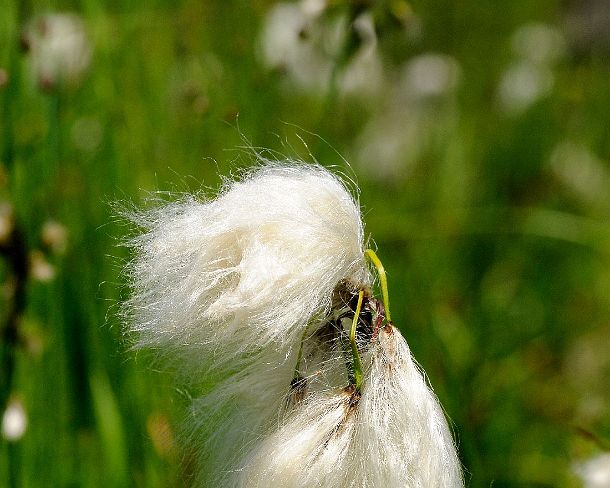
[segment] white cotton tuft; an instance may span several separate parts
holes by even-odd
[[[187,359],[185,367],[224,369],[235,368],[235,360],[270,346],[287,358],[299,342],[305,326],[317,315],[329,311],[333,290],[340,280],[345,279],[359,283],[368,283],[369,278],[363,255],[363,228],[358,204],[338,178],[319,166],[295,164],[288,166],[268,165],[258,169],[240,181],[228,183],[217,199],[202,202],[191,198],[133,216],[133,220],[145,230],[131,241],[136,256],[128,270],[134,293],[124,308],[131,330],[138,333],[140,344],[175,353]]]
[[[406,341],[395,327],[389,325],[379,330],[379,341],[372,351],[372,363],[368,381],[363,387],[362,398],[359,405],[362,421],[359,425],[359,447],[354,448],[368,453],[368,466],[372,467],[371,472],[372,480],[382,480],[383,483],[362,486],[455,487],[463,486],[461,466],[449,427],[437,398],[428,385],[423,373],[414,360]]]
[[[255,445],[227,486],[237,486],[241,488],[332,488],[374,488],[378,487],[399,488],[463,488],[461,468],[452,437],[440,405],[411,356],[407,343],[396,328],[389,325],[380,330],[377,342],[373,345],[369,354],[369,367],[360,397],[348,389],[332,395],[326,392],[312,394],[292,411],[278,429]]]
[[[227,183],[216,199],[200,202],[192,197],[145,212],[129,215],[144,231],[129,242],[136,255],[127,270],[134,293],[122,308],[130,331],[136,333],[139,347],[152,347],[174,364],[188,382],[204,389],[194,401],[185,427],[193,445],[200,445],[201,483],[214,483],[222,470],[231,469],[247,447],[265,431],[285,406],[303,337],[314,336],[332,307],[333,293],[339,282],[346,282],[355,288],[371,283],[364,256],[363,227],[358,204],[339,179],[320,166],[291,163],[285,165],[269,164],[255,170],[240,181]]]
[[[1,427],[2,437],[7,440],[12,442],[20,440],[27,430],[28,420],[27,414],[22,402],[16,398],[10,400],[2,416]]]
[[[127,270],[134,293],[122,308],[130,331],[137,335],[139,346],[154,348],[173,361],[195,389],[190,416],[185,423],[185,436],[196,451],[200,464],[194,476],[196,486],[221,486],[247,488],[424,488],[463,488],[461,469],[451,435],[441,407],[411,355],[406,341],[385,315],[385,305],[372,296],[370,275],[365,260],[363,228],[358,204],[339,179],[320,166],[290,163],[262,165],[239,181],[227,183],[216,199],[205,201],[190,198],[129,216],[144,231],[129,242],[136,255]],[[364,368],[358,367],[361,352]]]
[[[348,391],[335,394],[324,393],[312,395],[292,412],[277,431],[261,440],[243,462],[243,467],[236,472],[234,479],[227,480],[226,486],[234,486],[238,488],[252,488],[343,487],[346,480],[351,477],[351,473],[347,472],[334,473],[350,463],[345,458],[354,456],[349,447],[355,424],[352,418],[355,413],[350,401],[351,397]]]

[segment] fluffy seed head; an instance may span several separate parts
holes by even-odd
[[[323,487],[357,488],[396,487],[459,488],[463,486],[460,463],[441,407],[411,355],[408,345],[397,329],[390,325],[382,329],[368,356],[368,367],[361,397],[349,391],[314,393],[290,413],[278,429],[255,445],[230,485],[245,488],[294,488]]]
[[[129,269],[134,294],[124,307],[131,329],[139,334],[140,344],[174,352],[187,359],[185,365],[220,368],[235,363],[236,358],[270,346],[288,356],[293,347],[297,347],[304,328],[313,317],[330,309],[333,289],[340,280],[347,279],[357,283],[366,283],[370,280],[363,258],[363,229],[358,204],[337,178],[320,166],[295,164],[286,166],[268,165],[254,171],[240,181],[227,183],[216,200],[199,201],[191,197],[156,209],[151,212],[132,215],[132,219],[144,232],[129,242],[135,251],[135,258]]]
[[[191,437],[200,450],[201,470],[195,477],[202,486],[227,486],[245,488],[351,488],[400,487],[462,488],[460,464],[443,412],[398,330],[387,321],[379,301],[369,296],[366,310],[351,306],[352,297],[370,293],[370,277],[364,258],[363,228],[358,204],[337,178],[319,166],[292,164],[263,166],[235,182],[228,182],[216,199],[201,202],[193,197],[130,216],[144,231],[129,242],[136,254],[128,270],[134,293],[123,309],[131,331],[137,333],[140,346],[152,346],[172,358],[202,391],[192,404]],[[346,331],[351,325],[359,336],[351,339],[353,348],[362,347],[364,380],[351,385],[356,361],[348,351]]]

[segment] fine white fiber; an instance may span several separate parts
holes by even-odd
[[[361,397],[349,389],[333,394],[327,392],[313,393],[301,404],[293,410],[275,432],[262,439],[251,451],[242,463],[242,467],[226,485],[244,488],[307,488],[311,487],[358,488],[397,487],[414,488],[458,488],[463,486],[461,467],[451,435],[441,407],[411,355],[408,345],[398,330],[390,324],[381,329],[368,355],[368,366]]]
[[[123,308],[130,330],[137,333],[140,345],[156,348],[163,354],[182,359],[178,367],[200,371],[238,371],[244,362],[252,362],[259,351],[271,347],[287,360],[298,346],[305,327],[316,317],[330,311],[333,288],[343,279],[365,284],[369,282],[369,274],[364,260],[363,228],[358,204],[339,179],[319,165],[291,164],[267,164],[246,175],[241,181],[228,182],[217,198],[209,201],[199,201],[192,197],[146,212],[131,214],[130,219],[144,231],[129,242],[136,256],[127,270],[134,292]]]
[[[368,385],[364,386],[362,398],[359,405],[362,420],[359,424],[358,446],[353,449],[363,451],[362,456],[368,459],[371,483],[361,486],[450,487],[463,487],[461,466],[449,427],[437,398],[428,385],[425,376],[413,358],[407,343],[396,327],[388,325],[379,331],[379,340],[372,353],[372,362]],[[383,481],[375,485],[374,480]]]
[[[242,452],[272,424],[286,404],[303,339],[314,337],[332,308],[333,294],[338,283],[351,283],[354,288],[370,284],[370,275],[364,257],[364,233],[358,204],[339,179],[320,166],[292,163],[268,163],[234,182],[227,182],[216,200],[199,201],[192,197],[144,212],[127,215],[143,232],[128,242],[136,255],[127,269],[133,291],[123,310],[129,330],[137,334],[138,346],[156,349],[190,383],[199,389],[185,424],[186,435],[200,451],[200,464],[205,467],[197,477],[201,485],[208,485],[234,467]],[[301,372],[313,376],[330,368],[311,360],[308,346],[303,355]],[[335,353],[321,360],[343,364],[342,358]],[[305,366],[313,362],[313,373]]]
[[[334,394],[326,393],[310,395],[282,424],[277,431],[265,437],[256,445],[232,478],[227,479],[225,487],[250,488],[261,488],[332,487],[343,487],[346,480],[352,477],[351,473],[342,473],[338,476],[334,473],[337,468],[346,465],[345,458],[354,455],[349,450],[350,439],[355,425],[350,417],[356,413],[350,405],[351,395],[348,391]]]
[[[199,457],[192,486],[255,488],[462,488],[463,484],[460,463],[443,411],[404,339],[389,317],[386,273],[374,252],[365,249],[363,225],[358,203],[338,178],[321,166],[292,162],[266,163],[235,181],[227,181],[216,198],[202,201],[192,197],[128,216],[142,231],[128,242],[135,255],[126,270],[133,292],[122,308],[128,331],[137,337],[137,346],[155,349],[189,384],[193,398],[182,436]],[[379,274],[383,303],[374,296],[366,258],[374,264]]]
[[[190,430],[184,434],[190,444],[198,449],[200,469],[195,474],[196,482],[193,486],[234,486],[231,474],[240,468],[247,453],[258,449],[259,442],[285,422],[286,416],[297,409],[313,407],[316,402],[310,402],[307,407],[300,406],[307,396],[321,395],[325,399],[347,384],[344,358],[335,344],[323,344],[316,335],[307,334],[304,341],[304,352],[300,364],[299,373],[305,387],[297,390],[291,386],[295,374],[296,354],[291,355],[288,361],[275,350],[270,349],[260,353],[257,360],[240,371],[223,380],[193,401],[185,426]]]

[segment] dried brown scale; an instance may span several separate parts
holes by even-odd
[[[358,285],[349,280],[343,279],[336,286],[333,292],[332,299],[332,310],[339,310],[347,306],[354,295],[357,294],[359,287]]]
[[[299,375],[293,378],[290,383],[290,391],[287,397],[286,406],[289,407],[297,405],[301,403],[304,399],[307,392],[308,380]]]
[[[345,414],[341,420],[337,424],[335,428],[329,433],[328,437],[323,444],[324,450],[332,440],[341,433],[351,416],[355,414],[362,394],[356,390],[355,385],[349,384],[342,392],[347,395],[346,404],[347,406]]]
[[[349,395],[349,399],[348,404],[350,410],[355,408],[358,404],[361,397],[361,393],[357,391],[354,385],[348,385],[344,390],[345,393]]]

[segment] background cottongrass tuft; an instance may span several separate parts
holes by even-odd
[[[583,488],[610,488],[610,453],[604,452],[581,462],[577,463],[573,466],[573,471],[581,480]]]
[[[22,35],[22,46],[29,52],[31,76],[42,88],[51,89],[62,83],[75,84],[82,79],[90,64],[92,53],[92,48],[83,21],[78,15],[70,13],[53,13],[34,18],[27,24]]]

